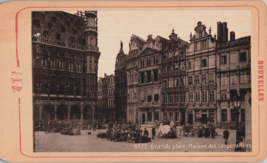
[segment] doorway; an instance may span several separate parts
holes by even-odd
[[[193,124],[193,114],[188,114],[188,122],[189,124]]]
[[[143,113],[142,116],[142,124],[145,124],[145,113]]]
[[[207,114],[202,114],[202,121],[205,125],[207,122]]]
[[[181,124],[182,126],[185,122],[185,112],[184,111],[181,112],[182,114]]]

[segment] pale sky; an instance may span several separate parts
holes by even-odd
[[[109,74],[114,74],[116,57],[120,49],[120,39],[123,43],[123,50],[127,55],[129,51],[129,44],[132,34],[136,35],[146,40],[148,35],[152,34],[154,39],[158,34],[168,40],[173,28],[177,35],[182,39],[189,42],[190,34],[191,31],[193,36],[195,33],[194,29],[197,25],[197,21],[201,21],[206,27],[207,33],[211,26],[212,31],[212,35],[217,34],[217,22],[227,22],[228,32],[235,31],[236,38],[238,38],[251,35],[251,14],[249,10],[148,10],[134,10],[116,11],[98,11],[98,44],[101,54],[98,67],[98,77],[103,77],[105,73]],[[230,39],[230,34],[228,34],[228,39]]]

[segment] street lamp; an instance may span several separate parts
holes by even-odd
[[[236,117],[236,144],[235,151],[239,151],[240,150],[239,143],[239,109],[241,106],[241,101],[240,97],[236,94],[233,98],[232,100],[234,109],[236,113],[235,115]]]

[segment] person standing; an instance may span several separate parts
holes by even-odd
[[[152,138],[153,140],[156,133],[155,128],[155,126],[153,126],[152,131]]]
[[[229,131],[228,131],[226,126],[224,133],[223,131],[223,137],[225,140],[225,145],[227,145],[227,143],[229,136]]]
[[[212,138],[213,140],[215,137],[215,126],[214,125],[210,125],[210,129]]]
[[[147,129],[145,127],[144,132],[144,136],[148,137],[149,133]]]

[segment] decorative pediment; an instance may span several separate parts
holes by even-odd
[[[201,32],[206,31],[206,26],[201,24],[203,23],[200,21],[197,23],[197,27],[195,27],[195,30],[197,33]]]
[[[147,48],[144,49],[138,56],[140,57],[149,55],[149,54],[158,52],[158,51],[147,47]]]

